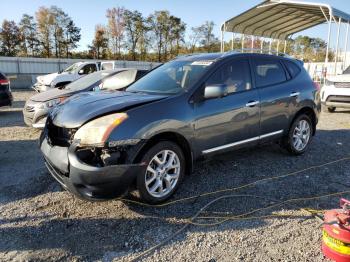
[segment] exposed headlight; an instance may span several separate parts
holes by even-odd
[[[103,146],[105,142],[108,138],[113,129],[119,125],[129,117],[126,113],[114,113],[116,114],[107,115],[96,119],[89,122],[84,125],[76,132],[74,136],[74,140],[79,140],[80,145],[86,145]]]
[[[334,85],[334,82],[326,79],[325,81],[325,85],[328,86]]]
[[[57,105],[66,99],[65,97],[61,97],[63,98],[59,98],[51,100],[45,103],[43,103],[41,107],[43,108],[47,107],[45,108],[51,108]]]

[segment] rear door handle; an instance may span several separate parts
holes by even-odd
[[[292,92],[290,95],[290,97],[298,97],[300,94],[300,92]]]
[[[247,107],[253,107],[259,104],[259,101],[251,101],[247,103],[246,106]]]

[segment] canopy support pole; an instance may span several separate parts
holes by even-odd
[[[349,26],[350,22],[347,23],[346,34],[345,39],[344,54],[343,68],[344,70],[347,68],[344,68],[348,65],[346,64],[347,62],[347,54],[348,42]]]
[[[284,40],[284,53],[286,53],[287,41],[288,40]]]
[[[223,53],[223,41],[224,35],[223,37],[224,32],[222,30],[221,33],[221,49],[220,47],[221,51],[220,49],[221,53]]]
[[[278,38],[277,45],[277,56],[279,52],[280,41]]]
[[[251,48],[253,52],[254,46],[254,36],[252,36],[251,41]]]
[[[328,20],[328,35],[327,39],[326,56],[325,60],[326,68],[326,73],[329,73],[327,72],[329,65],[329,52],[330,46],[331,34],[331,30],[332,20],[331,22],[332,17],[332,13],[330,13],[330,18]]]
[[[338,56],[339,40],[340,32],[341,22],[341,18],[339,18],[337,33],[336,46],[335,62],[335,66],[334,73],[336,76],[337,72],[337,68]]]
[[[264,40],[265,39],[261,38],[261,42],[260,49],[261,53],[263,53],[263,48]]]
[[[231,46],[231,50],[234,50],[234,37],[235,37],[234,33],[232,33]]]
[[[272,47],[272,43],[273,39],[270,39],[269,48],[269,54],[271,54]]]
[[[242,46],[241,48],[243,53],[244,50],[244,44],[245,36],[246,35],[242,34],[241,44]]]

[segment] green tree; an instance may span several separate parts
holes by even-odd
[[[20,47],[21,51],[21,54],[25,56],[36,56],[39,52],[40,51],[39,44],[40,44],[37,38],[36,33],[37,27],[36,29],[36,24],[34,20],[34,17],[27,14],[23,14],[19,24],[19,27],[21,39],[21,43]]]
[[[147,28],[146,23],[145,25],[145,20],[140,12],[136,11],[125,10],[124,13],[124,21],[125,29],[127,36],[127,46],[131,55],[133,60],[136,60],[136,52],[137,46],[140,40],[143,36]]]
[[[3,20],[2,26],[0,32],[1,45],[0,50],[2,54],[2,55],[9,56],[16,56],[19,50],[20,42],[20,31],[18,27],[14,21]]]
[[[65,32],[65,39],[64,43],[66,52],[66,55],[67,59],[70,55],[71,57],[71,51],[78,47],[78,42],[80,41],[81,37],[80,31],[81,29],[75,25],[73,20],[69,19],[68,22]]]

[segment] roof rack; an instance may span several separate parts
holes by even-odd
[[[293,57],[285,53],[276,51],[277,50],[271,49],[248,48],[245,48],[241,49],[235,49],[225,52],[226,54],[237,53],[252,53],[267,54],[280,56],[289,58],[293,58]]]

